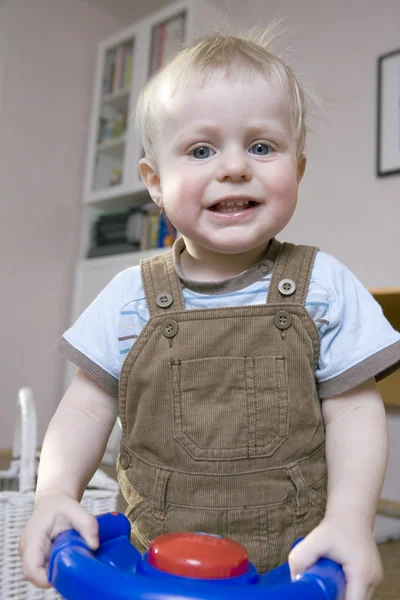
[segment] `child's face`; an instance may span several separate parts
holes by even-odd
[[[155,202],[164,209],[168,217],[185,239],[187,248],[199,252],[203,249],[221,254],[245,253],[263,246],[286,226],[295,210],[299,183],[305,168],[305,157],[296,158],[296,140],[293,133],[288,102],[279,86],[256,76],[251,83],[214,78],[202,88],[187,89],[174,95],[162,109],[162,123],[157,142],[157,165],[146,159],[141,160],[141,172]]]

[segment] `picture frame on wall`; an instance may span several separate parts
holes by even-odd
[[[377,120],[377,173],[378,177],[388,176],[400,173],[400,49],[399,49],[378,57],[378,83]]]

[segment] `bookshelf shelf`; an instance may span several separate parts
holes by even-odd
[[[97,145],[97,151],[106,153],[117,158],[122,159],[124,151],[124,146],[126,142],[125,136],[122,136],[116,139],[112,139],[102,142]]]
[[[86,207],[96,207],[105,212],[111,212],[114,210],[122,210],[132,205],[134,197],[134,204],[141,204],[145,202],[149,202],[149,197],[146,189],[143,183],[138,186],[133,195],[127,195],[123,186],[121,185],[116,185],[110,188],[100,190],[96,193],[92,193],[90,200],[87,202]]]
[[[116,92],[107,94],[102,96],[101,101],[103,105],[109,105],[115,107],[116,109],[120,109],[125,107],[131,91],[130,88],[125,88]]]

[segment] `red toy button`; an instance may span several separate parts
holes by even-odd
[[[244,547],[235,541],[206,534],[192,533],[174,533],[162,535],[154,539],[149,548],[148,557],[148,563],[153,567],[170,574],[201,579],[224,579],[242,575],[248,571],[248,554]]]

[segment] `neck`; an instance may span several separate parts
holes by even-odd
[[[265,255],[269,242],[243,253],[235,254],[221,254],[210,250],[206,248],[200,248],[185,240],[185,250],[180,254],[181,269],[186,278],[196,281],[221,281],[240,274],[245,271],[258,262],[261,257]]]

